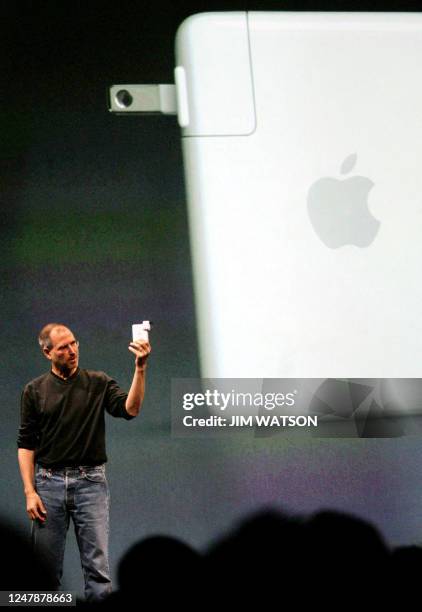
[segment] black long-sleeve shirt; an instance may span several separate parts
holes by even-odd
[[[21,422],[17,442],[17,447],[35,450],[35,462],[46,468],[86,465],[96,465],[107,461],[105,446],[105,428],[104,409],[112,416],[130,420],[135,417],[128,414],[125,408],[127,394],[106,373],[78,368],[72,376],[65,380],[56,375],[51,371],[29,382],[23,390],[21,402]]]

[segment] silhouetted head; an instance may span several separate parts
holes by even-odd
[[[308,567],[316,580],[330,580],[332,584],[338,585],[355,580],[358,588],[350,591],[349,596],[353,593],[357,596],[364,587],[368,589],[381,588],[388,588],[390,572],[390,552],[377,529],[369,523],[354,516],[334,511],[322,511],[310,517],[307,523],[307,537],[309,545]]]
[[[132,546],[125,554],[120,562],[118,569],[118,578],[119,588],[123,591],[135,591],[139,593],[139,589],[144,590],[156,585],[162,590],[172,586],[177,587],[183,577],[189,576],[193,577],[198,568],[201,558],[199,554],[189,546],[176,538],[163,536],[152,536]]]
[[[222,538],[210,548],[207,557],[208,563],[212,565],[216,571],[219,570],[228,575],[237,575],[240,579],[247,577],[252,570],[256,579],[260,576],[270,579],[282,571],[290,572],[295,560],[301,557],[303,544],[301,518],[292,518],[272,510],[265,510],[246,519],[230,534]]]

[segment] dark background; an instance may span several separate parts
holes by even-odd
[[[2,513],[30,534],[16,454],[20,394],[24,383],[49,369],[35,341],[40,327],[54,319],[69,325],[80,340],[81,367],[104,370],[128,389],[132,377],[133,359],[127,348],[132,323],[151,318],[156,323],[151,336],[153,347],[142,416],[131,423],[107,417],[108,478],[111,490],[111,560],[114,577],[118,560],[131,543],[153,533],[175,534],[195,546],[203,548],[248,511],[269,504],[293,512],[307,512],[326,507],[349,510],[376,523],[391,544],[421,542],[422,492],[420,485],[422,450],[419,437],[388,439],[300,439],[282,435],[261,439],[243,435],[233,439],[175,439],[170,436],[170,378],[199,376],[180,133],[175,116],[117,117],[107,113],[106,89],[113,83],[173,83],[174,38],[177,27],[189,14],[213,10],[418,10],[417,3],[285,2],[156,3],[150,2],[47,2],[2,4],[2,19],[0,224],[2,255],[0,259],[2,286],[0,297],[2,359],[0,397],[2,413]],[[82,593],[82,574],[72,527],[66,552],[65,587]]]

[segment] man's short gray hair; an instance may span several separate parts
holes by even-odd
[[[67,326],[61,323],[49,323],[43,327],[39,334],[38,339],[39,344],[42,350],[46,349],[50,350],[52,347],[52,343],[50,335],[53,329],[57,327],[68,329]]]

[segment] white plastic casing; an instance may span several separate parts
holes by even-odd
[[[150,323],[149,321],[143,321],[143,323],[141,324],[133,324],[132,327],[132,333],[133,341],[138,340],[144,340],[149,341],[149,337]]]
[[[187,125],[182,128],[202,375],[208,377],[328,377],[339,378],[420,377],[422,373],[422,286],[420,282],[422,234],[422,15],[409,13],[247,13],[195,15],[183,23],[176,38],[177,65],[184,70]],[[363,235],[354,236],[353,208],[342,206],[366,188],[368,213],[378,230],[369,245],[356,244]],[[350,233],[351,243],[336,247],[336,239]],[[323,200],[333,187],[339,196],[327,195],[328,210]],[[314,192],[319,189],[322,195],[314,207]],[[366,218],[355,226],[365,228]]]
[[[179,123],[184,128],[184,135],[197,136],[250,134],[255,128],[255,116],[253,100],[253,88],[250,61],[248,33],[246,13],[206,13],[192,16],[185,20],[179,28],[176,38],[177,67],[175,73],[176,86],[178,91]],[[187,108],[189,117],[188,125],[185,120]],[[181,83],[181,79],[186,79],[186,83]]]

